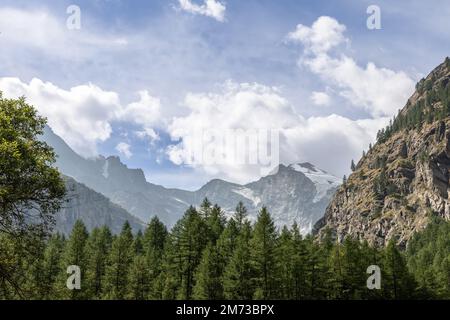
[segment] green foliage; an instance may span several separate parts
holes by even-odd
[[[208,237],[208,222],[212,214],[206,217],[191,207],[170,233],[157,218],[152,219],[143,235],[139,232],[134,235],[128,223],[124,225],[121,233],[113,237],[107,227],[94,229],[89,235],[82,221],[77,221],[69,238],[56,234],[47,240],[36,239],[26,246],[19,246],[11,235],[0,233],[0,263],[9,276],[0,283],[0,299],[131,299],[135,300],[180,299],[291,299],[295,300],[324,299],[350,300],[355,299],[450,299],[449,279],[450,243],[450,223],[435,218],[426,229],[411,240],[406,251],[402,251],[392,242],[385,248],[374,248],[363,242],[347,238],[337,244],[329,230],[320,244],[311,236],[302,237],[297,225],[277,231],[269,212],[263,207],[254,226],[244,217],[240,231],[234,218],[229,219],[217,241]],[[68,265],[79,265],[82,272],[81,290],[70,291],[65,287],[68,276],[66,270]],[[378,265],[382,272],[381,290],[368,290],[366,283],[368,276],[366,270],[371,265]]]
[[[48,231],[53,222],[53,215],[60,209],[65,192],[64,182],[57,169],[52,166],[55,161],[55,155],[53,151],[46,143],[39,141],[37,137],[42,134],[47,119],[39,116],[34,108],[26,103],[24,98],[16,99],[4,99],[0,91],[0,210],[0,232],[13,233],[15,237],[24,237],[32,231],[39,233]]]
[[[61,291],[63,298],[70,299],[86,299],[88,288],[86,280],[87,260],[88,258],[86,250],[86,245],[88,237],[88,233],[84,224],[82,221],[78,220],[75,224],[68,240],[65,244],[64,251],[62,258],[58,289]],[[81,290],[66,290],[67,269],[71,265],[79,266],[81,271]]]
[[[423,232],[416,234],[408,244],[407,253],[408,261],[408,266],[415,276],[419,284],[420,289],[428,292],[432,292],[436,298],[447,299],[450,297],[450,223],[446,222],[439,218],[434,218],[434,222],[429,225]]]
[[[123,299],[127,296],[128,277],[129,269],[133,259],[133,237],[130,225],[127,221],[123,227],[121,232],[118,236],[114,238],[107,262],[108,263],[106,267],[104,283],[105,286],[104,297],[108,299]]]
[[[234,250],[231,251],[231,257],[225,269],[223,277],[224,295],[226,299],[238,299],[249,300],[253,298],[253,282],[252,280],[254,273],[253,265],[251,261],[251,256],[250,243],[252,231],[250,223],[247,220],[243,225],[238,236],[236,245]]]
[[[397,116],[389,124],[386,128],[380,130],[377,135],[377,141],[382,143],[389,139],[394,133],[403,130],[420,129],[424,123],[431,123],[434,121],[441,120],[449,116],[450,116],[450,85],[449,81],[441,81],[439,85],[435,85],[436,79],[432,78],[427,80],[423,79],[416,85],[416,90],[422,97],[417,100],[413,105],[408,101],[406,112],[399,112]],[[448,57],[445,62],[448,69]]]

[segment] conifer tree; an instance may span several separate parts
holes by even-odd
[[[131,228],[129,223],[127,221],[123,227],[121,232],[118,236],[114,238],[108,259],[108,264],[106,268],[104,290],[103,294],[104,298],[113,300],[125,298],[127,293],[128,279],[128,274],[130,266],[133,260],[133,237]]]
[[[217,241],[221,235],[225,227],[226,220],[223,213],[222,209],[217,205],[216,205],[211,209],[210,213],[206,219],[205,219],[208,231],[208,237],[207,241],[211,242],[212,244],[216,244]]]
[[[177,291],[177,298],[188,300],[192,298],[192,293],[195,282],[194,274],[201,260],[202,254],[208,240],[208,229],[204,220],[194,207],[190,207],[186,212],[181,220],[177,224],[172,233],[171,238],[170,252],[167,258],[169,264],[168,268],[174,272],[169,274],[169,279],[166,279],[167,292],[171,292],[174,283],[176,283]]]
[[[389,299],[408,299],[413,297],[415,285],[414,280],[411,276],[406,266],[406,262],[404,257],[396,246],[392,239],[384,250],[383,277],[383,290],[384,298]]]
[[[108,255],[111,249],[112,241],[112,236],[110,230],[106,226],[101,228],[95,228],[90,235],[87,242],[87,271],[86,273],[87,283],[89,287],[89,293],[92,299],[101,299],[104,285],[104,280],[108,259]]]
[[[293,299],[295,296],[295,259],[296,249],[294,245],[293,237],[289,229],[285,226],[284,226],[281,233],[276,251],[277,261],[279,274],[277,275],[279,283],[277,297],[286,300]]]
[[[247,218],[247,209],[244,205],[242,201],[240,201],[237,206],[234,213],[233,217],[237,224],[238,231],[240,231],[245,222],[245,221]]]
[[[210,242],[205,249],[202,256],[202,259],[195,275],[196,283],[193,292],[193,298],[197,300],[216,300],[223,299],[223,294],[222,277],[224,266],[217,247]]]
[[[64,248],[62,260],[61,273],[58,282],[58,287],[62,298],[75,300],[87,298],[88,291],[88,287],[86,279],[87,263],[86,244],[88,237],[88,233],[84,224],[81,220],[77,220],[69,237]],[[77,266],[80,268],[81,276],[81,289],[70,290],[66,287],[67,279],[71,274],[67,274],[67,268],[70,266]]]
[[[159,277],[163,269],[163,258],[165,245],[168,235],[167,229],[161,221],[156,217],[153,217],[144,233],[143,243],[143,247],[145,255],[146,263],[148,267],[149,277],[149,295],[150,299],[162,299],[163,283],[163,277]]]
[[[304,241],[303,240],[296,222],[295,221],[292,230],[292,236],[293,254],[292,258],[293,262],[293,294],[292,298],[298,300],[305,299],[309,291],[307,287],[306,270],[306,265],[308,252]]]
[[[132,262],[129,270],[128,279],[128,298],[134,300],[145,300],[149,298],[150,284],[150,274],[145,256],[142,254],[136,254]]]
[[[42,278],[41,289],[42,294],[39,298],[45,300],[50,299],[54,299],[58,298],[55,289],[58,278],[58,274],[60,273],[62,255],[65,243],[64,237],[58,233],[51,237],[46,246],[44,251],[43,266],[44,273]]]
[[[253,267],[252,258],[250,247],[251,236],[252,230],[250,222],[246,221],[243,225],[236,244],[236,248],[233,253],[225,269],[223,277],[224,295],[226,299],[249,300],[253,298],[254,292],[253,277],[255,272]]]
[[[252,257],[252,261],[255,271],[255,283],[256,287],[255,294],[255,298],[260,299],[271,299],[276,297],[276,273],[276,263],[275,252],[277,241],[277,235],[274,223],[267,209],[263,207],[258,215],[256,223],[254,227],[253,235],[251,241]]]

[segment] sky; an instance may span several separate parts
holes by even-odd
[[[206,0],[154,0],[150,1],[98,0],[44,1],[0,0],[0,91],[8,98],[23,96],[45,116],[53,130],[77,152],[87,158],[115,155],[131,168],[142,168],[149,182],[165,186],[195,190],[211,179],[219,178],[238,183],[247,183],[267,174],[259,155],[258,162],[209,159],[192,161],[192,151],[198,140],[196,135],[199,129],[211,137],[201,137],[202,150],[217,150],[219,134],[238,132],[276,133],[276,139],[266,143],[278,153],[275,163],[288,164],[307,161],[339,177],[349,173],[351,159],[357,160],[375,139],[376,133],[405,105],[417,82],[450,55],[450,1],[437,0],[431,5],[424,1],[394,1]],[[374,17],[370,5],[376,5],[379,11],[380,28],[368,28],[367,20]],[[219,150],[227,155],[235,151],[234,144]],[[259,153],[249,141],[247,153]]]

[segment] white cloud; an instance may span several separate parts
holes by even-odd
[[[331,98],[330,97],[327,93],[323,92],[318,92],[314,91],[311,95],[311,99],[314,104],[318,106],[329,106],[331,102]]]
[[[2,50],[9,50],[10,47],[17,46],[14,50],[18,51],[20,47],[39,50],[50,56],[59,56],[68,59],[79,59],[88,55],[100,49],[109,50],[126,47],[128,43],[127,39],[121,36],[98,34],[92,32],[92,28],[82,28],[75,31],[67,29],[65,18],[59,19],[42,9],[26,10],[5,7],[0,9],[0,26],[2,42],[7,43]]]
[[[345,27],[332,17],[319,17],[311,27],[299,25],[296,30],[287,36],[290,40],[301,43],[304,47],[304,54],[300,60],[300,64],[307,67],[314,73],[321,77],[330,86],[334,86],[341,96],[347,99],[353,106],[366,109],[374,117],[393,116],[405,103],[414,90],[414,81],[405,73],[401,71],[397,72],[386,68],[380,68],[370,61],[365,67],[359,66],[354,59],[343,54],[334,54],[332,50],[344,42],[350,42],[344,35]]]
[[[305,26],[301,24],[297,25],[296,30],[288,34],[288,39],[295,42],[302,42],[309,51],[315,54],[319,54],[325,52],[347,40],[343,35],[343,33],[346,29],[345,25],[337,23],[339,22],[333,18],[326,16],[321,16],[313,23],[311,27]]]
[[[166,150],[170,160],[178,165],[189,164],[189,157],[192,147],[196,143],[194,131],[199,128],[224,132],[231,129],[275,129],[279,131],[280,137],[279,146],[281,162],[287,164],[302,161],[310,161],[341,176],[349,171],[349,162],[352,157],[358,159],[362,151],[374,139],[377,129],[386,123],[387,118],[372,120],[355,121],[338,115],[332,115],[325,117],[314,117],[306,119],[295,112],[290,104],[281,94],[280,90],[258,84],[238,84],[228,81],[219,93],[210,93],[188,94],[184,102],[190,113],[183,117],[176,118],[169,124],[169,132],[175,143]],[[193,166],[199,173],[243,183],[256,179],[260,177],[260,169],[249,165],[238,165],[234,162],[224,164],[197,164]],[[203,141],[204,149],[215,147],[216,141]]]
[[[225,16],[226,8],[225,4],[219,1],[215,0],[204,0],[204,3],[200,5],[193,3],[192,0],[179,0],[179,2],[181,9],[194,14],[198,14],[210,17],[215,19],[221,22],[225,21]]]
[[[150,126],[156,122],[159,116],[159,100],[150,96],[147,92],[141,92],[139,101],[123,106],[117,93],[110,91],[106,91],[92,84],[81,85],[64,90],[49,82],[44,82],[39,79],[33,79],[27,84],[16,78],[0,78],[0,90],[4,93],[5,97],[14,98],[25,96],[28,103],[32,104],[42,115],[48,118],[48,123],[55,133],[62,137],[76,152],[86,157],[93,157],[97,155],[97,143],[105,141],[109,138],[112,132],[112,122],[119,121],[130,123],[137,126],[143,130],[150,132]]]
[[[126,106],[120,110],[118,116],[121,120],[131,122],[140,125],[145,129],[150,130],[153,125],[160,119],[161,115],[161,104],[160,99],[152,96],[146,91],[141,91],[138,93],[140,98],[139,101],[131,103]]]
[[[131,147],[129,144],[122,142],[115,147],[115,148],[119,153],[123,155],[128,159],[132,157],[133,155],[133,153],[131,151]]]

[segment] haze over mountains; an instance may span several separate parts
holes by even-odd
[[[142,169],[130,169],[120,161],[118,157],[99,157],[95,159],[85,159],[77,154],[58,136],[47,126],[43,139],[54,148],[58,156],[56,165],[62,173],[74,179],[85,186],[78,187],[85,194],[90,191],[99,193],[137,218],[133,222],[136,227],[142,222],[147,222],[156,214],[167,226],[172,226],[183,214],[190,205],[198,206],[206,196],[213,203],[217,203],[230,216],[240,201],[247,207],[250,220],[255,219],[259,209],[266,206],[273,216],[278,226],[291,225],[296,221],[304,234],[310,232],[314,223],[322,217],[331,198],[340,183],[341,180],[309,163],[296,164],[288,166],[280,165],[276,171],[254,182],[244,185],[235,184],[221,180],[212,180],[197,191],[189,191],[178,189],[170,189],[147,182]],[[120,212],[120,217],[108,220],[100,219],[98,223],[109,223],[113,231],[123,224],[123,219],[127,216],[124,212]],[[68,219],[59,219],[57,229],[64,231],[71,229],[63,224]],[[83,220],[88,219],[94,223],[95,219],[90,216],[98,213],[90,206],[89,216],[80,216]]]

